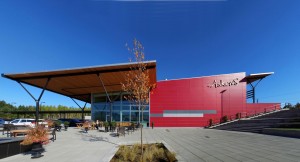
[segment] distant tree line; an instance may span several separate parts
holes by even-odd
[[[1,102],[0,100],[0,118],[8,119],[12,119],[17,118],[17,114],[13,114],[10,112],[17,111],[35,111],[37,107],[29,105],[31,106],[29,106],[19,105],[18,107],[6,102],[2,100]],[[41,105],[40,107],[40,111],[67,111],[82,110],[79,108],[77,108],[60,105],[56,106],[48,105]],[[71,118],[81,118],[81,114],[71,113],[66,117]],[[35,118],[35,115],[33,114],[26,114],[25,118]],[[43,114],[44,117],[49,117],[50,115],[53,119],[53,114]],[[84,109],[86,110],[90,110],[92,109],[88,107]],[[54,114],[54,118],[56,118],[56,117]],[[57,117],[59,117],[58,115]]]
[[[300,109],[300,103],[295,103],[297,104],[293,105],[290,103],[286,103],[284,107],[285,108],[296,109]]]

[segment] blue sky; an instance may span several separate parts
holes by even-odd
[[[257,94],[259,102],[289,102],[294,103],[300,101],[300,75],[299,65],[300,55],[300,1],[294,0],[242,0],[214,1],[114,1],[89,0],[82,1],[60,0],[44,1],[0,0],[0,52],[1,60],[0,73],[15,73],[50,70],[128,62],[129,55],[125,46],[126,42],[130,44],[134,38],[140,40],[145,48],[146,60],[157,60],[157,76],[158,80],[183,78],[212,75],[240,72],[252,73],[275,72],[275,74],[265,79],[258,85]],[[4,78],[0,78],[0,100],[19,105],[34,105],[35,103],[17,83]],[[66,97],[46,92],[42,99],[47,105],[64,105],[77,107],[72,100]],[[26,86],[37,98],[41,90]]]

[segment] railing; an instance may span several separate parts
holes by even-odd
[[[259,115],[268,113],[274,111],[282,109],[280,104],[277,105],[273,105],[268,107],[265,107],[263,112],[255,110],[253,111],[245,112],[241,112],[234,115],[229,115],[231,116],[226,115],[220,118],[221,117],[212,118],[208,120],[207,125],[208,127],[223,123],[230,121],[239,119],[252,117],[257,116]]]
[[[280,106],[281,106],[279,103],[278,105],[268,106],[270,107],[265,107],[263,111],[253,110],[254,111],[244,112],[242,113],[241,118],[247,118],[260,115],[263,114],[264,114],[278,110],[282,109],[281,108]]]

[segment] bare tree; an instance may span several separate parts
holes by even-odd
[[[143,121],[143,111],[146,107],[146,106],[149,102],[149,93],[151,89],[154,85],[150,85],[149,72],[147,68],[147,64],[144,62],[145,56],[144,52],[144,48],[142,45],[138,40],[134,39],[133,42],[133,47],[132,49],[127,46],[130,53],[134,55],[135,59],[135,63],[132,64],[130,68],[131,70],[127,72],[125,77],[125,82],[120,84],[122,84],[122,89],[128,93],[128,95],[125,95],[125,99],[126,99],[138,105],[142,115],[141,117],[141,121]],[[142,125],[140,129],[141,131],[141,148],[142,160],[143,158],[143,128]],[[132,59],[130,59],[130,62],[132,62]]]

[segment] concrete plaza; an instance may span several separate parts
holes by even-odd
[[[195,162],[208,161],[214,162],[223,161],[229,162],[242,161],[248,162],[252,161],[269,162],[277,162],[300,161],[300,139],[273,136],[251,133],[235,132],[218,130],[214,130],[198,128],[145,128],[143,130],[144,142],[163,142],[171,150],[176,152],[179,161]],[[87,133],[83,133],[79,128],[69,128],[68,131],[57,132],[57,140],[44,146],[45,149],[44,156],[38,159],[31,159],[31,154],[21,154],[2,159],[0,159],[1,162],[30,162],[34,161],[49,162],[105,162],[109,161],[117,150],[120,144],[131,144],[139,142],[140,138],[140,131],[128,134],[124,137],[115,137],[113,133],[106,133],[95,130],[91,130]]]

